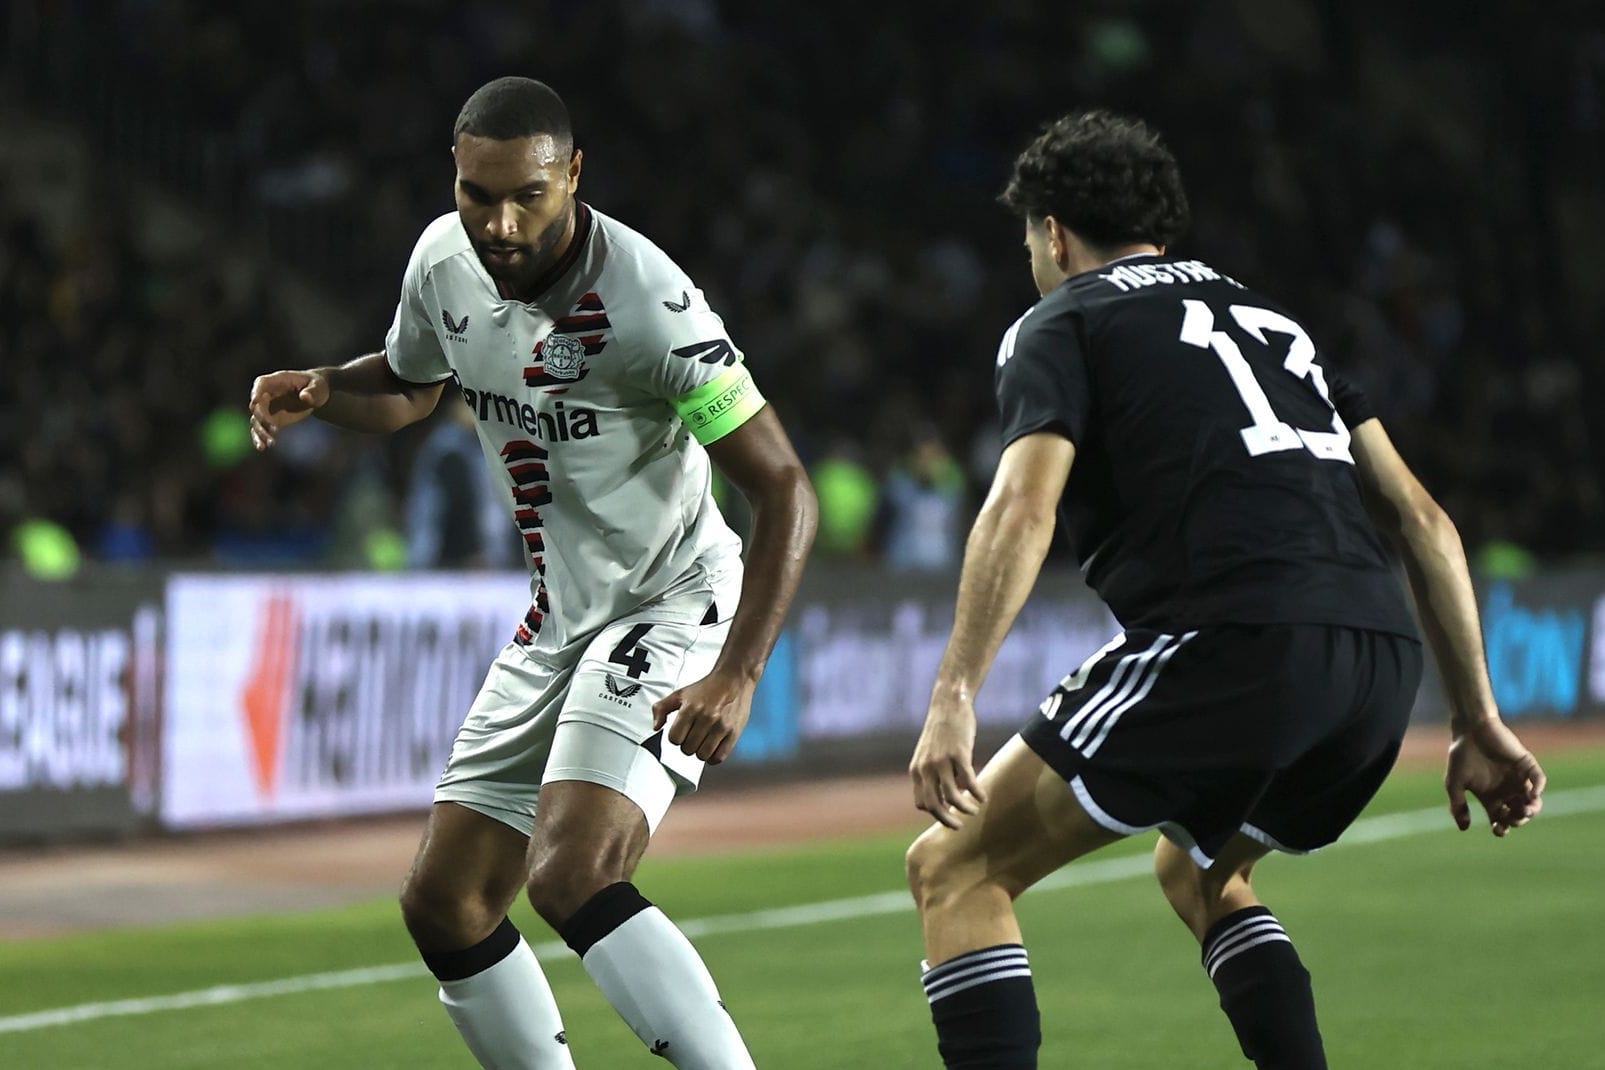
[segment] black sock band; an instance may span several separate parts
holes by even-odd
[[[426,965],[439,981],[460,980],[482,972],[506,958],[518,945],[521,935],[510,919],[504,918],[498,927],[485,940],[465,949],[443,952],[421,952]]]
[[[926,971],[922,979],[938,1035],[939,1051],[948,1070],[1035,1070],[1040,1042],[1040,1020],[1025,948],[1012,943],[971,952]]]
[[[1214,924],[1203,941],[1203,963],[1220,995],[1220,1004],[1234,1028],[1245,1056],[1263,1070],[1325,1070],[1327,1064],[1317,1023],[1310,977],[1287,934],[1268,909],[1258,906],[1237,911]]]
[[[558,928],[559,934],[574,952],[583,958],[590,948],[631,918],[654,905],[629,882],[618,882],[603,889],[595,894]]]

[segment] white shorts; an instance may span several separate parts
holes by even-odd
[[[718,597],[708,588],[654,602],[604,628],[591,639],[545,656],[512,642],[499,653],[453,744],[450,758],[435,792],[435,802],[455,802],[531,835],[541,786],[554,781],[580,780],[612,788],[638,804],[654,834],[674,797],[696,790],[705,763],[670,744],[653,727],[652,705],[678,688],[702,679],[714,664],[726,638],[739,589],[739,571],[732,583],[721,583]]]

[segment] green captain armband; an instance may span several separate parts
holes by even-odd
[[[737,364],[716,379],[674,400],[672,404],[686,426],[701,444],[708,445],[735,431],[766,405],[745,364]]]

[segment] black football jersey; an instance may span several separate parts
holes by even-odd
[[[1319,623],[1372,629],[1416,637],[1415,627],[1389,554],[1364,510],[1350,444],[1350,429],[1374,416],[1362,394],[1321,365],[1315,345],[1299,321],[1279,305],[1196,260],[1136,255],[1070,278],[1038,302],[1005,333],[997,358],[996,385],[1005,444],[1044,429],[1068,437],[1077,451],[1059,512],[1088,582],[1124,626],[1176,631],[1208,624]]]

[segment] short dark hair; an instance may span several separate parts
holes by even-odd
[[[464,104],[454,125],[454,140],[466,134],[496,140],[513,140],[546,134],[552,136],[559,145],[572,147],[573,135],[569,112],[559,95],[543,82],[524,77],[508,76],[491,81],[473,93]]]
[[[1185,231],[1190,216],[1177,162],[1158,134],[1142,121],[1096,110],[1066,115],[1046,127],[1016,159],[1009,181],[999,200],[1029,220],[1039,221],[1051,215],[1093,248],[1106,249],[1139,242],[1168,246]]]

